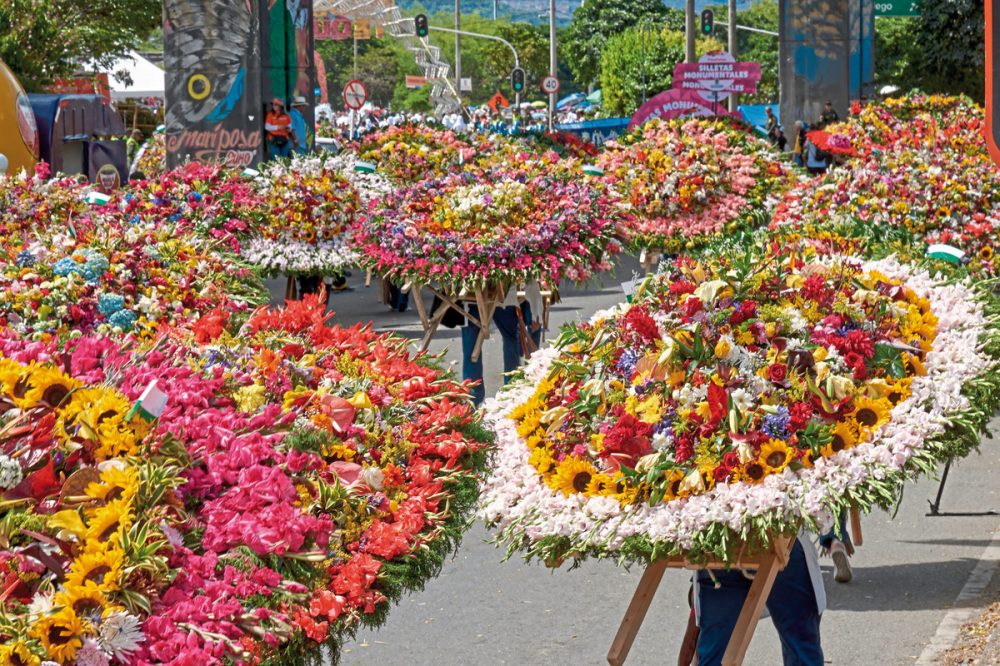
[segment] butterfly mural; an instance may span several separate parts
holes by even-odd
[[[248,79],[248,68],[259,66],[259,25],[254,0],[164,0],[164,52],[167,75],[167,127],[191,127],[198,124],[214,124],[224,121],[239,105],[247,87],[253,85]]]

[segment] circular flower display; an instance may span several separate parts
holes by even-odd
[[[539,280],[554,284],[563,278],[579,281],[607,267],[606,256],[620,249],[615,239],[622,216],[616,203],[603,189],[580,179],[496,171],[480,175],[465,173],[426,182],[388,194],[366,219],[359,223],[355,237],[362,264],[380,274],[400,281],[436,282],[456,291]]]
[[[379,169],[390,178],[402,184],[414,183],[430,178],[439,178],[453,172],[475,155],[475,148],[449,130],[434,129],[424,125],[407,124],[395,126],[369,134],[362,138],[355,151],[360,159],[377,164]]]
[[[980,350],[992,333],[975,292],[965,285],[944,285],[891,261],[867,264],[836,257],[808,265],[783,255],[702,265],[680,259],[672,272],[648,279],[635,302],[596,316],[589,324],[566,329],[553,349],[532,360],[525,383],[486,406],[501,438],[497,474],[487,483],[482,513],[512,547],[556,564],[567,557],[616,555],[636,561],[674,553],[731,559],[733,543],[766,540],[771,533],[795,533],[802,521],[818,526],[834,508],[889,503],[908,472],[927,470],[948,449],[949,421],[968,411],[978,414],[971,422],[983,427],[996,401],[996,361]],[[968,379],[988,377],[981,404],[970,402]]]
[[[635,214],[630,243],[635,247],[674,252],[699,246],[725,232],[766,223],[771,202],[768,196],[789,187],[795,179],[767,144],[731,121],[715,119],[685,119],[666,122],[653,121],[615,142],[609,142],[596,163],[604,170],[606,180],[632,205]]]

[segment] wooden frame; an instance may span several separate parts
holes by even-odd
[[[742,663],[762,611],[778,573],[787,565],[795,537],[782,536],[774,539],[770,549],[758,554],[740,554],[732,564],[714,560],[703,563],[693,563],[682,557],[673,557],[659,560],[648,565],[638,585],[607,656],[607,662],[613,666],[622,666],[625,661],[666,569],[671,568],[698,569],[753,569],[756,573],[722,660],[723,666],[736,666]]]

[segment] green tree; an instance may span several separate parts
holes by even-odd
[[[646,22],[659,26],[665,26],[675,29],[684,29],[684,16],[682,11],[665,7],[661,0],[590,0],[574,12],[572,20],[565,32],[566,40],[564,50],[575,79],[583,87],[601,79],[601,55],[609,39],[635,25]]]
[[[499,26],[498,36],[510,42],[518,53],[520,64],[526,73],[526,93],[532,94],[538,91],[542,79],[549,73],[549,43],[547,29],[525,23],[511,23]],[[509,48],[501,43],[489,41],[482,49],[483,63],[483,71],[494,90],[499,90],[509,96],[511,92],[509,80],[514,64],[514,58]]]
[[[367,49],[364,55],[359,56],[357,64],[357,77],[365,82],[370,102],[378,107],[387,107],[393,98],[396,84],[400,77],[399,72],[399,62],[395,53],[389,48],[378,47]]]
[[[755,95],[740,95],[740,103],[756,104],[777,102],[779,97],[779,78],[778,74],[779,52],[779,39],[775,36],[741,30],[737,30],[737,59],[741,61],[756,62],[761,65],[761,78]],[[741,25],[776,32],[778,31],[778,3],[774,0],[761,0],[737,12],[737,23]],[[728,5],[719,5],[712,8],[717,18],[717,22],[728,23]],[[726,26],[716,25],[715,36],[725,44],[728,44],[728,35]]]
[[[162,6],[160,0],[19,0],[0,0],[0,56],[28,90],[39,90],[45,85],[76,70],[79,63],[93,60],[101,69],[110,66],[113,60],[138,44],[161,24]]]
[[[681,31],[666,29],[658,31],[637,26],[609,39],[602,53],[601,68],[602,107],[605,114],[612,116],[631,116],[642,103],[643,92],[642,77],[644,55],[647,99],[671,87],[674,66],[685,59],[685,34]],[[722,44],[715,38],[698,38],[695,51],[699,54],[722,48]]]

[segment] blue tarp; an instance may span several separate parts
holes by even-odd
[[[758,105],[739,105],[738,109],[744,120],[755,127],[758,131],[764,134],[766,125],[766,113],[765,109],[770,106],[774,112],[780,125],[780,110],[778,104],[760,104]]]
[[[601,146],[606,142],[624,134],[630,120],[629,116],[619,118],[609,118],[573,123],[555,125],[555,129],[572,133],[597,146]]]
[[[577,92],[563,98],[556,103],[556,108],[561,110],[566,107],[575,105],[580,102],[586,99],[586,95],[583,93]]]

